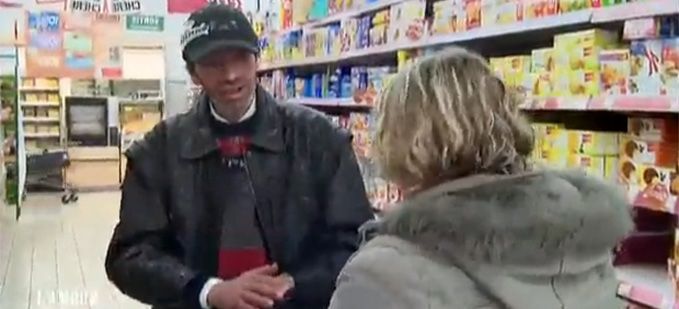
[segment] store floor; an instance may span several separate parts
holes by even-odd
[[[63,309],[67,308],[116,309],[138,309],[147,307],[123,295],[107,280],[104,268],[105,250],[117,218],[119,192],[81,194],[79,203],[68,205],[61,205],[58,195],[37,195],[29,196],[25,204],[20,222],[13,221],[14,209],[0,205],[0,308],[7,309]]]

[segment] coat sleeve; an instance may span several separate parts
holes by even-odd
[[[162,154],[164,150],[164,138],[161,127],[157,127],[142,141],[134,145],[127,151],[128,163],[126,176],[122,186],[122,194],[119,217],[119,221],[115,228],[108,249],[105,266],[108,277],[123,293],[142,302],[156,306],[176,305],[181,304],[185,307],[194,307],[198,302],[197,294],[188,291],[200,289],[200,281],[204,280],[198,274],[181,263],[178,259],[176,240],[170,227],[169,216],[164,198],[164,181]],[[195,299],[189,294],[196,294]],[[196,286],[190,290],[192,284]]]
[[[333,167],[332,175],[324,190],[323,220],[325,225],[323,238],[323,248],[316,248],[317,255],[297,271],[291,273],[295,281],[294,300],[299,301],[302,306],[327,306],[334,289],[337,275],[348,259],[358,248],[359,239],[358,230],[361,225],[373,217],[358,164],[351,145],[351,138],[347,133],[341,132],[335,135],[336,139],[334,145],[335,151],[330,155],[335,158],[329,161]]]

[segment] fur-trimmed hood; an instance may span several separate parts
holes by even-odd
[[[579,171],[546,171],[512,176],[500,176],[478,175],[445,183],[414,196],[385,216],[380,227],[381,233],[394,235],[412,242],[425,249],[439,253],[443,256],[516,269],[536,275],[548,275],[552,273],[579,273],[609,261],[611,249],[632,229],[629,207],[624,195],[616,186],[585,175]]]

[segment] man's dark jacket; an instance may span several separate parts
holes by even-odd
[[[335,279],[344,263],[357,248],[359,226],[371,218],[370,207],[352,148],[350,135],[330,122],[323,114],[301,106],[278,103],[260,87],[257,91],[257,113],[262,113],[251,138],[251,147],[246,156],[247,168],[251,182],[256,198],[256,211],[268,258],[295,279],[295,288],[291,299],[282,307],[303,309],[326,308],[334,288]],[[187,284],[199,276],[215,276],[216,268],[211,252],[206,246],[213,241],[203,231],[206,202],[202,188],[213,184],[205,184],[206,158],[219,150],[209,124],[210,113],[207,98],[203,97],[189,112],[163,121],[127,151],[128,173],[124,181],[119,222],[115,229],[106,258],[106,270],[109,278],[123,293],[157,308],[192,308],[186,297]]]

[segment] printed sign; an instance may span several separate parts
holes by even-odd
[[[26,51],[26,75],[30,77],[47,77],[62,76],[63,63],[62,36],[61,26],[62,22],[60,14],[57,12],[44,11],[46,12],[27,12],[27,27],[26,40],[27,44]]]
[[[106,8],[106,4],[104,0],[67,0],[66,11],[69,12],[86,12],[103,13]]]
[[[137,13],[142,11],[141,0],[109,0],[110,4],[109,13],[114,14],[122,14]]]
[[[134,31],[145,31],[162,32],[164,29],[164,17],[160,16],[144,15],[126,15],[126,29]]]

